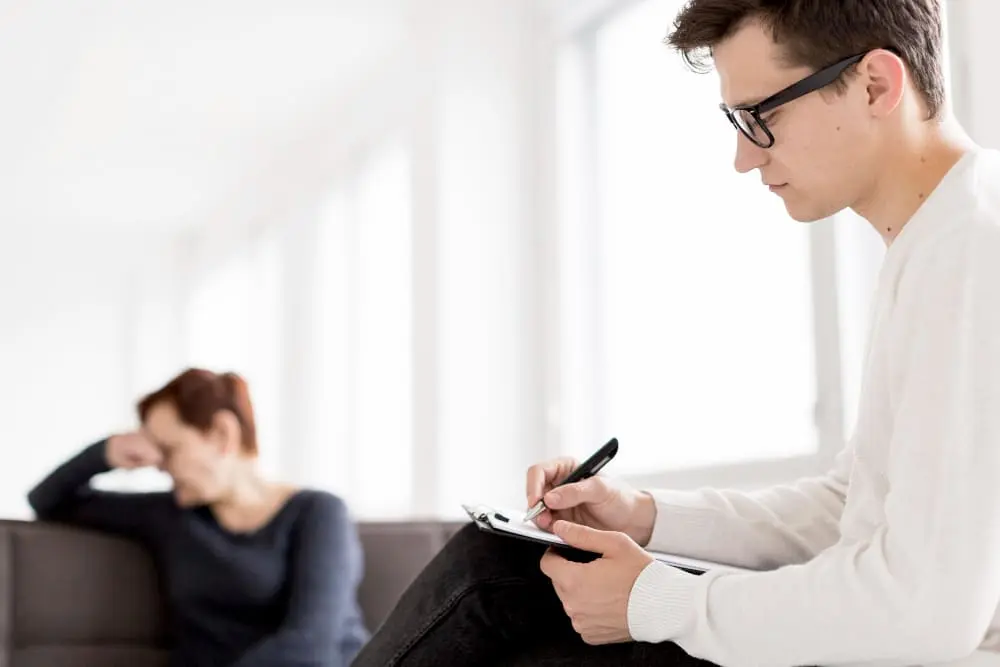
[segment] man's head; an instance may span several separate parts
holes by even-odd
[[[922,126],[940,119],[945,103],[940,0],[690,0],[677,18],[667,40],[694,68],[702,68],[711,60],[720,75],[723,103],[732,123],[739,128],[735,167],[742,173],[759,168],[764,183],[775,187],[793,218],[803,221],[817,220],[853,206],[870,194],[885,160],[921,131]]]

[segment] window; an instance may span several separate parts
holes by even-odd
[[[315,390],[310,394],[316,398],[311,410],[309,468],[303,481],[353,500],[351,482],[358,477],[354,474],[353,418],[354,404],[352,352],[352,325],[353,227],[349,211],[346,187],[334,192],[319,214],[316,274],[315,307],[317,332]]]
[[[362,171],[356,195],[355,212],[357,219],[357,321],[355,390],[356,394],[356,420],[355,441],[358,479],[380,481],[357,489],[358,507],[369,514],[404,515],[411,504],[412,448],[412,428],[411,391],[412,386],[410,286],[411,282],[411,205],[409,164],[404,150],[392,149],[373,158]]]
[[[188,306],[186,322],[187,365],[204,367],[217,372],[234,371],[244,376],[249,385],[255,413],[262,469],[269,474],[276,474],[280,467],[282,445],[280,435],[280,398],[281,248],[277,234],[265,233],[253,239],[218,266],[207,272],[195,286]]]
[[[584,455],[611,436],[620,437],[623,448],[615,473],[644,473],[812,456],[819,450],[815,420],[817,382],[810,228],[790,221],[780,200],[762,188],[757,178],[736,174],[732,163],[737,137],[718,109],[718,79],[690,72],[661,40],[682,2],[646,1],[634,4],[580,35],[566,54],[561,67],[562,160],[563,338],[564,449]]]
[[[533,237],[522,220],[526,207],[524,156],[519,152],[518,95],[509,78],[499,74],[455,82],[443,99],[437,124],[439,179],[436,188],[438,223],[437,288],[439,296],[438,430],[438,478],[435,512],[444,516],[461,516],[462,504],[487,499],[502,505],[523,503],[525,452],[541,443],[531,421],[541,376],[531,339],[538,334],[528,312],[537,289],[529,249]]]
[[[412,265],[410,163],[406,150],[394,144],[373,154],[361,164],[356,178],[336,191],[321,214],[319,237],[318,287],[319,365],[315,433],[323,456],[311,459],[329,468],[315,474],[318,483],[346,497],[357,515],[372,518],[405,516],[412,505],[413,441],[412,415],[411,292]]]

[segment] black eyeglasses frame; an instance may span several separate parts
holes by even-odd
[[[850,67],[861,61],[868,52],[846,58],[824,68],[794,83],[756,104],[740,105],[730,108],[724,103],[720,104],[720,108],[734,127],[756,145],[766,149],[774,146],[775,138],[762,117],[777,108],[833,83]],[[760,141],[739,124],[735,117],[735,113],[749,113],[753,120],[763,131],[766,137],[766,141]]]

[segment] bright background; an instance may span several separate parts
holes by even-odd
[[[274,476],[338,492],[362,519],[460,515],[460,502],[521,503],[524,470],[533,461],[564,453],[584,456],[614,435],[622,451],[609,470],[644,484],[753,486],[822,470],[851,433],[870,294],[884,249],[865,223],[849,216],[808,226],[793,223],[755,175],[740,177],[732,168],[735,135],[719,113],[716,77],[689,73],[661,42],[681,0],[377,0],[13,2],[0,3],[0,146],[0,443],[0,516],[29,517],[24,494],[47,471],[85,445],[113,431],[135,427],[134,401],[190,364],[241,372],[249,379],[258,414],[264,466]],[[950,0],[948,26],[955,111],[980,142],[1000,147],[993,68],[1000,51],[990,27],[1000,22],[1000,4],[978,0]],[[137,489],[163,486],[163,477],[145,472],[111,475],[103,484]]]

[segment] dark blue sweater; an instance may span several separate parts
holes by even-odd
[[[306,489],[295,494],[269,523],[254,532],[235,534],[223,529],[208,507],[180,508],[169,493],[120,493],[92,490],[90,478],[109,469],[105,459],[105,440],[91,446],[55,470],[29,494],[29,501],[40,520],[67,522],[133,538],[146,545],[157,563],[171,612],[173,641],[171,665],[189,667],[346,667],[367,637],[356,596],[364,562],[359,541],[343,501],[328,493]]]

